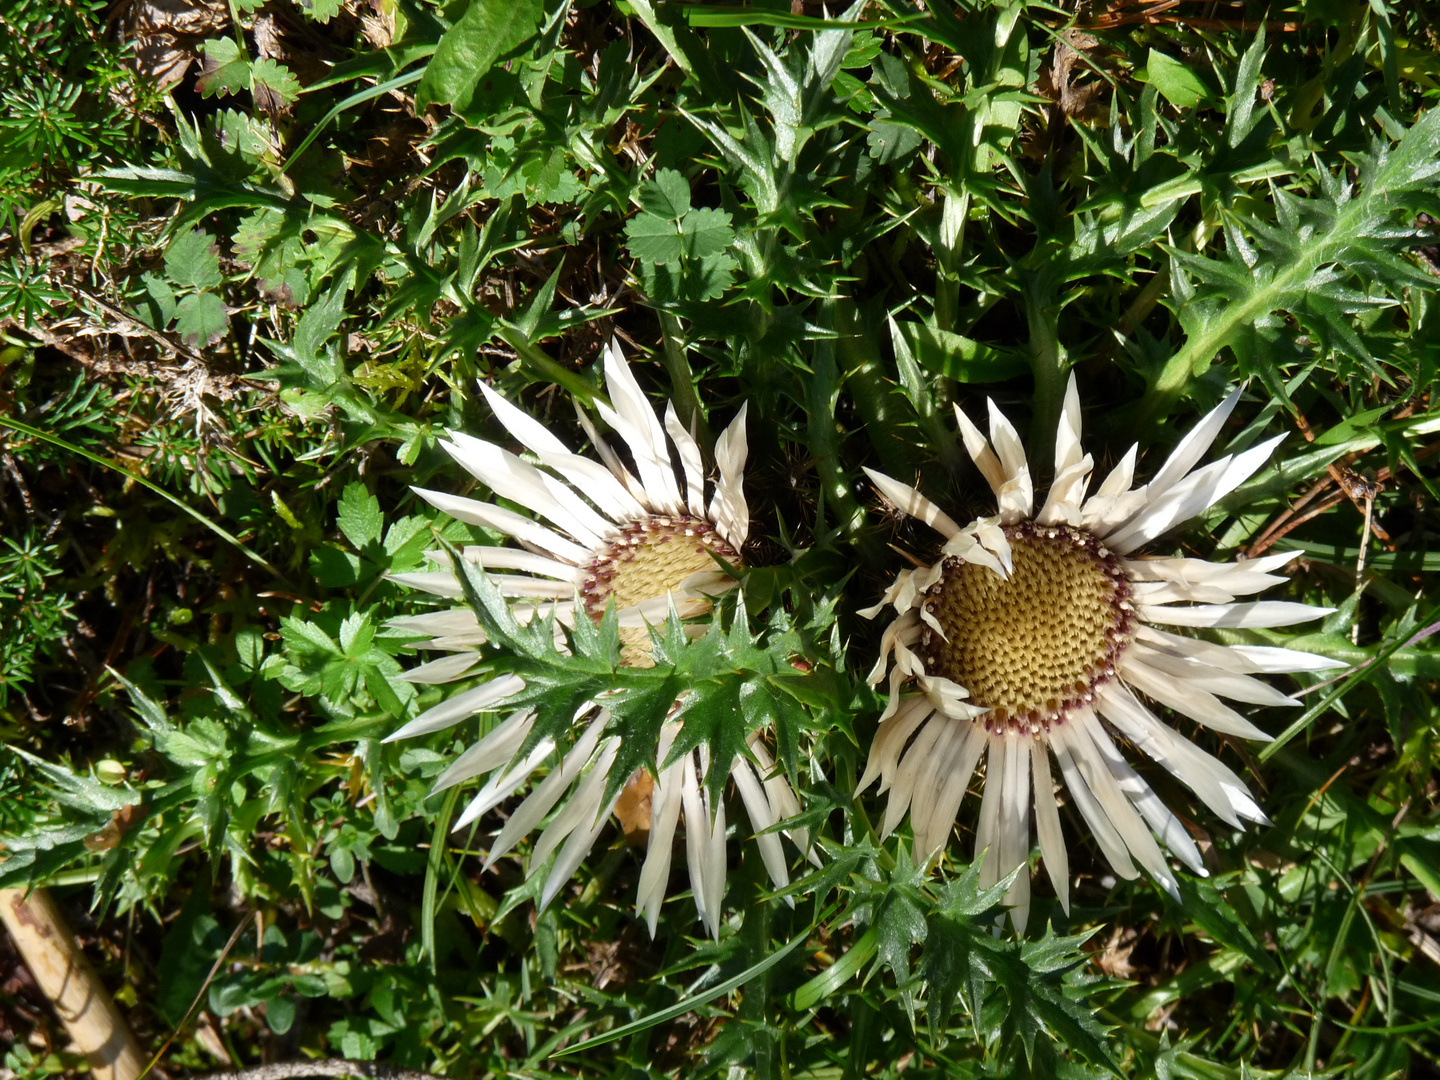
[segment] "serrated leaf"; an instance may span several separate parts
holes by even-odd
[[[690,184],[677,170],[659,169],[652,180],[648,180],[641,184],[637,196],[643,211],[658,217],[677,222],[691,210]]]
[[[214,289],[222,283],[218,246],[209,234],[198,229],[175,235],[167,247],[164,258],[166,273],[170,281],[184,289],[197,290]]]
[[[205,98],[225,94],[234,94],[249,88],[251,75],[249,62],[241,54],[238,44],[233,38],[223,37],[206,40],[203,45],[204,56],[201,74],[196,82],[196,87]]]
[[[267,58],[254,61],[250,71],[250,86],[257,108],[270,113],[285,111],[298,99],[301,89],[299,81],[289,69],[277,61]]]
[[[342,281],[330,289],[321,301],[307,308],[296,326],[292,347],[295,360],[309,377],[313,389],[323,389],[330,387],[342,377],[343,369],[334,356],[322,351],[325,344],[335,335],[345,314],[346,287]]]
[[[355,612],[343,621],[340,631],[340,646],[348,658],[365,658],[374,638],[375,630],[368,617],[362,612]]]
[[[236,257],[252,264],[256,262],[269,242],[280,235],[286,224],[285,214],[273,209],[263,208],[242,217],[231,241],[232,249]]]
[[[291,617],[281,618],[281,635],[288,647],[301,655],[319,657],[331,657],[340,655],[341,651],[334,640],[317,625]]]
[[[223,302],[214,293],[205,292],[187,295],[179,302],[176,313],[176,329],[187,346],[195,348],[211,345],[223,339],[228,331],[229,317]]]
[[[341,0],[301,0],[300,5],[302,10],[312,19],[323,24],[339,14],[342,10]]]
[[[547,153],[531,159],[522,171],[527,184],[527,200],[532,203],[572,203],[584,189],[574,172],[574,167],[570,157],[563,147],[555,147]]]
[[[625,229],[628,246],[632,256],[644,263],[665,265],[679,263],[685,250],[685,239],[678,222],[645,212],[627,221]]]
[[[701,260],[720,254],[734,242],[734,232],[730,225],[731,216],[728,212],[711,208],[696,208],[687,213],[681,223],[681,230],[685,239],[685,254],[690,258]]]
[[[337,507],[337,526],[357,551],[363,549],[380,539],[384,522],[378,498],[370,494],[362,483],[352,482],[345,487]]]
[[[268,126],[265,121],[233,109],[224,109],[215,118],[215,133],[220,146],[228,153],[237,153],[252,162],[258,162],[271,148]]]

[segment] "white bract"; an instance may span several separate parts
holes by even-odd
[[[1081,447],[1079,401],[1072,375],[1056,439],[1055,478],[1037,514],[1026,456],[1014,428],[991,402],[989,440],[956,408],[963,443],[997,496],[999,513],[962,527],[909,485],[867,470],[881,492],[902,511],[927,523],[945,538],[940,562],[902,572],[867,618],[891,604],[899,616],[885,629],[872,683],[890,675],[890,696],[859,787],[878,781],[889,797],[881,831],[888,836],[909,813],[917,861],[930,857],[947,842],[968,784],[983,754],[985,778],[976,837],[982,887],[990,887],[1029,859],[1031,807],[1041,856],[1063,907],[1069,908],[1069,872],[1050,761],[1052,754],[1072,803],[1117,875],[1134,879],[1142,867],[1173,895],[1179,894],[1160,844],[1197,874],[1206,875],[1199,851],[1182,823],[1122,756],[1112,735],[1117,733],[1178,778],[1228,824],[1268,820],[1236,773],[1159,719],[1148,702],[1158,703],[1217,732],[1261,741],[1269,736],[1221,700],[1292,706],[1296,701],[1253,676],[1258,674],[1320,671],[1340,665],[1325,658],[1285,648],[1219,645],[1162,628],[1280,627],[1320,617],[1333,609],[1283,602],[1237,602],[1285,579],[1276,573],[1296,552],[1231,563],[1134,554],[1144,545],[1215,504],[1267,462],[1279,438],[1197,468],[1238,401],[1238,390],[1187,434],[1149,484],[1134,486],[1135,447],[1087,499],[1094,461]],[[1021,873],[1006,896],[1014,924],[1023,930],[1029,908],[1030,875]]]
[[[744,406],[714,447],[719,479],[707,505],[701,450],[669,404],[662,427],[615,343],[603,360],[610,405],[595,404],[600,417],[624,442],[639,478],[576,408],[601,463],[572,453],[543,425],[487,387],[481,388],[500,422],[532,456],[534,463],[489,442],[454,431],[443,446],[459,464],[499,496],[526,507],[551,525],[483,501],[416,489],[430,503],[456,519],[510,535],[519,547],[468,547],[463,555],[490,570],[516,571],[491,575],[520,622],[553,616],[557,624],[573,626],[579,608],[598,618],[615,603],[627,663],[650,666],[648,626],[663,623],[672,605],[683,619],[706,615],[712,598],[735,584],[711,555],[738,566],[750,523],[742,480],[747,451]],[[566,750],[547,737],[519,757],[536,719],[532,710],[514,711],[450,765],[437,781],[437,791],[490,774],[454,825],[463,829],[525,786],[538,770],[549,770],[512,813],[487,852],[487,868],[545,821],[530,857],[532,872],[558,851],[542,890],[541,906],[548,904],[585,859],[621,795],[604,797],[621,738],[607,729],[611,714],[596,700],[575,714],[581,733]],[[650,822],[637,902],[653,937],[669,877],[674,834],[683,819],[690,882],[700,920],[718,938],[726,874],[724,806],[712,805],[706,781],[712,762],[704,744],[664,765],[684,719],[664,724],[650,775],[638,773],[627,781],[640,803],[649,784]],[[448,683],[464,677],[481,661],[486,636],[473,611],[457,608],[394,620],[396,625],[430,637],[416,647],[448,653],[407,673],[410,681],[422,684]],[[799,813],[799,803],[756,732],[748,740],[754,763],[738,757],[724,764],[757,833]],[[481,712],[494,711],[525,687],[522,678],[505,674],[430,708],[389,737],[391,741],[445,729]],[[436,572],[393,575],[392,581],[443,597],[458,598],[463,592],[444,552],[435,552]],[[763,862],[777,889],[789,882],[780,836],[773,832],[755,837]],[[787,834],[804,852],[811,848],[805,829]],[[682,469],[677,478],[672,443]]]

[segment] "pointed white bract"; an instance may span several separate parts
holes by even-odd
[[[1115,733],[1167,770],[1228,824],[1267,820],[1236,773],[1159,719],[1146,698],[1218,733],[1263,740],[1266,733],[1220,699],[1263,705],[1296,704],[1254,674],[1315,672],[1342,665],[1322,657],[1283,648],[1220,645],[1163,628],[1279,627],[1317,618],[1333,609],[1276,601],[1237,601],[1286,580],[1275,572],[1294,557],[1288,553],[1232,564],[1137,554],[1138,549],[1214,504],[1264,466],[1279,440],[1200,466],[1239,398],[1238,390],[1187,434],[1148,485],[1134,486],[1135,447],[1087,499],[1094,460],[1082,450],[1079,400],[1072,375],[1055,441],[1054,481],[1037,513],[1029,468],[1016,430],[991,402],[989,439],[956,407],[962,443],[997,497],[998,515],[959,527],[918,491],[887,476],[869,474],[891,504],[934,527],[945,539],[941,561],[931,567],[903,571],[868,617],[891,605],[898,615],[886,629],[872,683],[890,675],[890,697],[859,785],[889,794],[881,832],[889,835],[909,813],[917,860],[931,858],[948,840],[975,768],[985,761],[975,847],[985,888],[1029,861],[1032,810],[1041,859],[1063,907],[1069,910],[1069,873],[1055,780],[1118,876],[1134,879],[1142,869],[1174,895],[1178,887],[1164,850],[1202,877],[1206,871],[1189,832],[1120,753]],[[990,627],[1007,619],[1016,596],[1038,609],[1072,607],[1079,615],[1039,610],[1036,625],[1059,627],[1052,639],[1000,640]],[[1023,930],[1029,908],[1030,876],[1022,871],[1006,896],[1014,925]],[[1096,628],[1092,654],[1064,633],[1071,627]]]
[[[742,480],[747,452],[744,406],[714,448],[719,476],[708,504],[701,447],[669,405],[663,426],[614,342],[602,361],[610,404],[597,403],[597,411],[630,458],[634,473],[576,404],[580,420],[602,461],[575,455],[543,425],[487,386],[480,387],[497,418],[527,455],[454,431],[442,446],[461,466],[495,494],[529,510],[533,517],[485,501],[416,488],[417,494],[451,517],[509,535],[520,547],[466,547],[462,557],[493,572],[491,577],[521,623],[551,617],[569,627],[583,610],[599,616],[614,601],[629,663],[649,664],[647,626],[663,622],[672,606],[684,619],[706,615],[712,599],[735,584],[710,555],[738,565],[750,524]],[[509,714],[449,766],[437,781],[437,790],[488,777],[458,818],[455,829],[466,828],[524,788],[538,773],[542,778],[513,810],[487,852],[487,868],[542,824],[530,859],[531,872],[540,872],[553,855],[541,892],[541,907],[553,901],[599,838],[619,796],[606,797],[620,744],[602,702],[590,702],[574,716],[580,734],[568,748],[546,737],[527,747],[536,718],[530,709]],[[707,782],[712,764],[704,746],[667,761],[684,720],[666,723],[649,774],[625,778],[636,790],[651,781],[649,829],[637,903],[653,937],[669,880],[674,836],[683,821],[692,894],[706,931],[718,938],[726,875],[724,806],[712,804]],[[455,608],[397,619],[392,625],[428,637],[415,647],[446,654],[412,669],[407,680],[425,686],[471,677],[482,664],[486,635],[472,611]],[[725,763],[756,833],[799,814],[799,802],[756,732],[750,740],[750,756]],[[525,688],[523,679],[503,674],[425,710],[390,737],[390,741],[448,729],[477,714],[494,712]],[[430,552],[435,571],[391,575],[394,582],[452,600],[464,595],[447,552]],[[777,889],[788,883],[788,866],[778,833],[756,837],[763,864]],[[805,829],[784,834],[813,859]]]

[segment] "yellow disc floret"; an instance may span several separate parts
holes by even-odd
[[[686,610],[678,595],[682,584],[697,572],[721,570],[711,552],[733,565],[740,565],[739,556],[708,521],[686,515],[656,516],[626,525],[609,547],[588,567],[582,592],[587,611],[595,618],[601,617],[612,600],[620,610],[669,593],[677,594],[677,605],[683,615],[702,615],[708,608]],[[642,627],[628,627],[621,630],[622,656],[634,666],[650,666],[648,632]]]
[[[973,704],[991,709],[984,719],[988,726],[1049,727],[1075,706],[1092,699],[1095,688],[1114,675],[1114,660],[1130,636],[1134,619],[1128,602],[1130,589],[1118,560],[1082,530],[1038,527],[1028,524],[1006,529],[1014,567],[1008,578],[982,565],[950,556],[943,565],[943,576],[925,594],[921,606],[941,629],[938,633],[927,619],[920,649],[927,671],[965,687]]]

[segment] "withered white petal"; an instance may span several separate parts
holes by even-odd
[[[383,741],[389,742],[449,728],[472,716],[489,710],[494,706],[524,689],[524,681],[516,675],[505,675],[462,693],[425,711]]]
[[[862,470],[881,492],[897,509],[910,516],[920,519],[950,540],[960,532],[959,526],[948,516],[917,490],[866,466]]]

